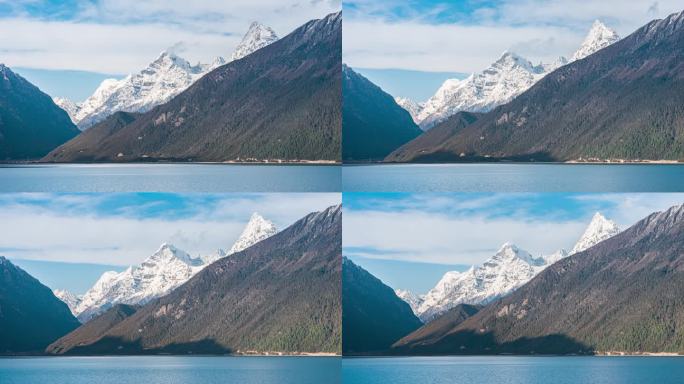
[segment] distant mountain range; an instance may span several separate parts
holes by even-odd
[[[164,52],[147,68],[122,80],[106,80],[94,95],[81,105],[58,100],[82,127],[91,127],[71,140],[55,148],[74,134],[51,146],[52,151],[42,158],[43,162],[93,162],[176,161],[244,162],[267,161],[276,162],[325,161],[336,162],[341,160],[341,31],[342,15],[338,12],[319,20],[311,20],[280,40],[270,28],[253,24],[229,63],[219,58],[211,64],[193,66],[170,51]]]
[[[239,354],[262,353],[341,353],[341,206],[336,206],[306,216],[285,229],[229,257],[221,258],[205,268],[167,295],[151,301],[142,307],[118,305],[51,344],[46,351],[51,354],[74,354],[235,353]]]
[[[76,136],[79,132],[66,113],[55,104],[50,97],[22,77],[16,74],[6,66],[0,63],[0,161],[15,160],[34,160],[40,158],[56,147]]]
[[[628,36],[611,44],[591,44],[579,50],[575,57],[587,56],[562,66],[538,80],[528,89],[507,102],[480,116],[469,124],[454,130],[454,123],[447,120],[443,123],[449,125],[452,135],[438,142],[434,139],[423,139],[423,146],[410,142],[393,152],[385,160],[395,162],[448,162],[509,160],[530,161],[677,160],[684,159],[684,124],[681,118],[684,102],[681,63],[684,59],[684,11],[649,23]],[[589,39],[601,42],[613,34],[600,28],[590,34]],[[596,47],[599,51],[589,54]]]
[[[684,204],[662,212],[654,213],[620,233],[584,250],[563,259],[547,268],[526,284],[508,296],[494,302],[448,330],[440,327],[431,332],[429,322],[419,334],[408,335],[394,345],[393,354],[492,354],[507,353],[530,354],[570,354],[663,352],[684,353],[684,343],[679,335],[679,328],[684,310],[684,279],[681,266],[684,259]]]
[[[409,114],[398,105],[391,96],[362,76],[343,64],[342,88],[343,96],[343,161],[369,161],[382,160],[393,150],[423,133],[414,122]]]
[[[407,291],[398,290],[397,295],[408,302],[423,322],[428,323],[460,304],[484,305],[509,294],[529,281],[546,268],[569,255],[567,251],[561,249],[550,255],[535,257],[511,243],[506,243],[494,255],[479,266],[474,266],[464,272],[452,271],[445,274],[431,291],[422,296],[415,295]],[[597,212],[593,217],[587,228],[571,251],[570,255],[580,252],[619,233],[618,225]]]
[[[61,336],[77,328],[80,324],[70,312],[67,306],[53,295],[50,289],[0,255],[0,355],[11,354],[36,354],[42,353],[46,346]]]
[[[184,251],[165,243],[151,256],[143,261],[140,265],[130,267],[122,272],[109,271],[104,273],[93,286],[83,296],[77,296],[67,291],[55,289],[54,294],[65,302],[80,322],[86,322],[117,304],[142,305],[154,299],[167,294],[190,279],[194,275],[215,261],[241,251],[275,234],[277,230],[273,223],[254,212],[241,235],[228,252],[219,249],[212,254],[198,258],[194,258]]]
[[[211,63],[192,65],[186,60],[176,54],[172,48],[163,52],[151,63],[138,73],[129,75],[122,80],[112,79],[104,80],[95,92],[82,103],[75,103],[65,98],[55,97],[54,101],[68,113],[74,123],[82,130],[87,129],[118,111],[138,113],[147,112],[155,106],[165,103],[186,89],[201,77],[227,62],[223,57],[216,57]],[[247,32],[232,54],[231,61],[240,59],[277,40],[277,36],[273,30],[257,22],[253,22]]]
[[[535,65],[525,58],[513,52],[507,51],[489,67],[479,73],[473,74],[464,80],[454,79],[446,80],[433,97],[424,103],[420,104],[408,99],[402,98],[396,98],[412,115],[422,128],[427,130],[452,115],[461,111],[472,112],[487,112],[497,106],[508,102],[529,88],[543,77],[560,67],[574,61],[579,60],[619,40],[617,33],[597,20],[594,23],[582,44],[569,60],[564,57],[560,57],[552,63]]]

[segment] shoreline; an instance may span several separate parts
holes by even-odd
[[[36,161],[10,162],[0,162],[0,166],[17,165],[53,166],[64,165],[134,165],[155,164],[178,165],[196,165],[200,164],[205,165],[262,165],[266,166],[281,165],[285,166],[290,165],[315,166],[326,166],[341,165],[344,163],[330,160],[304,160],[300,161],[270,161],[250,162],[226,161],[222,162],[178,161],[150,161],[128,162],[40,162]]]
[[[360,166],[383,165],[476,165],[495,164],[499,165],[504,164],[527,165],[684,165],[684,161],[676,160],[659,160],[623,161],[612,160],[600,161],[579,161],[575,160],[552,162],[532,161],[528,162],[522,161],[503,161],[463,162],[352,162],[342,163],[343,166]]]

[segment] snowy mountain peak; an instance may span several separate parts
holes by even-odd
[[[177,260],[189,266],[197,266],[202,264],[201,260],[196,258],[192,258],[189,254],[168,243],[163,243],[155,253],[144,261],[141,265],[157,265],[161,263],[166,263],[173,262]]]
[[[414,314],[418,315],[417,314],[418,309],[422,303],[424,298],[422,295],[417,295],[407,290],[396,289],[395,292],[396,295],[410,306]]]
[[[169,243],[162,243],[155,253],[150,256],[138,265],[129,267],[123,272],[110,271],[103,273],[96,283],[80,298],[72,311],[83,322],[87,321],[98,314],[116,304],[143,304],[155,298],[165,295],[184,283],[208,265],[232,253],[242,250],[276,233],[276,227],[270,222],[257,213],[254,213],[239,238],[228,253],[221,249],[212,254],[199,258],[193,258],[186,252]],[[64,301],[72,299],[64,294]]]
[[[620,232],[618,225],[614,222],[608,219],[598,212],[596,212],[583,234],[573,248],[570,254],[574,254],[585,250],[615,235]]]
[[[138,73],[130,74],[122,79],[105,79],[91,96],[81,103],[77,103],[61,98],[54,98],[55,103],[65,110],[80,129],[84,130],[101,121],[118,111],[131,112],[146,112],[158,105],[165,103],[186,89],[205,74],[222,65],[226,64],[226,60],[218,55],[211,63],[191,65],[187,60],[177,54],[174,45],[159,54],[154,60]],[[273,30],[258,23],[252,23],[244,38],[233,54],[233,60],[244,57],[278,39]]]
[[[246,33],[243,38],[234,51],[230,60],[238,60],[270,44],[278,39],[278,37],[272,29],[258,22],[253,22]]]
[[[395,97],[395,102],[401,107],[407,111],[411,116],[414,122],[417,124],[419,123],[418,116],[422,109],[423,109],[424,105],[423,103],[418,103],[408,98],[399,97]]]
[[[620,38],[616,31],[608,27],[600,21],[597,20],[593,23],[591,28],[580,47],[572,56],[571,61],[579,60],[588,56],[610,45],[621,39]]]
[[[267,220],[257,213],[255,211],[237,241],[233,245],[229,251],[229,254],[237,253],[249,247],[262,240],[271,236],[277,232],[277,229],[271,221]]]
[[[66,290],[54,289],[53,294],[67,305],[72,313],[72,314],[76,315],[76,309],[82,298]]]
[[[487,112],[499,105],[507,103],[528,89],[547,74],[567,64],[569,60],[562,56],[550,63],[542,63],[535,65],[527,59],[511,51],[505,51],[499,58],[481,72],[472,74],[467,79],[447,79],[432,97],[428,100],[415,117],[422,129],[426,130],[456,113],[461,111],[476,112]],[[595,22],[581,47],[575,52],[570,62],[587,56],[619,40],[618,34],[600,22]]]

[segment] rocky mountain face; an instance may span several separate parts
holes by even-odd
[[[186,60],[175,53],[172,48],[163,52],[145,68],[137,73],[129,75],[123,79],[107,79],[103,81],[93,94],[82,103],[76,103],[65,98],[55,97],[53,101],[68,113],[74,123],[82,130],[87,129],[119,111],[137,113],[146,112],[158,105],[165,103],[186,89],[197,80],[217,67],[226,64],[226,60],[222,57],[216,57],[211,63],[192,65]],[[232,55],[232,60],[236,60],[246,56],[279,39],[273,30],[254,21]]]
[[[404,100],[403,104],[407,105],[407,109],[422,128],[427,130],[458,112],[464,111],[471,112],[487,112],[499,105],[505,104],[528,89],[543,77],[568,63],[585,57],[619,40],[617,33],[597,20],[591,28],[582,44],[569,61],[564,57],[559,57],[555,62],[535,65],[525,58],[512,52],[504,52],[500,58],[481,72],[473,74],[465,79],[447,79],[430,100],[420,104],[410,101]]]
[[[684,13],[678,13],[661,20],[654,20],[626,37],[588,56],[564,66],[547,75],[509,103],[498,107],[438,145],[421,153],[405,154],[403,158],[411,161],[437,154],[442,161],[502,160],[511,159],[531,161],[642,160],[676,160],[684,158],[684,121],[681,117],[684,103],[682,67],[684,47]]]
[[[54,104],[50,97],[28,81],[16,74],[7,66],[0,64],[0,160],[34,160],[40,158],[53,149],[76,136],[79,132],[64,111]]]
[[[59,147],[43,158],[45,162],[114,161],[118,162],[168,160],[188,161],[321,160],[341,160],[341,12],[318,20],[308,22],[285,37],[258,50],[249,55],[219,67],[203,76],[184,91],[166,103],[138,116],[130,123],[107,135],[103,135],[107,120],[85,131],[75,139]]]
[[[342,272],[342,321],[344,331],[342,335],[343,355],[381,353],[388,348],[401,337],[419,328],[422,324],[412,311],[408,304],[396,296],[393,290],[371,274],[348,259],[344,258]]]
[[[391,96],[352,69],[344,65],[342,78],[343,92],[343,160],[348,161],[358,161],[381,160],[395,148],[417,137],[422,132],[412,120],[409,114],[397,104]]]
[[[66,291],[55,290],[55,294],[67,304],[74,314],[82,322],[86,322],[117,304],[142,305],[154,299],[167,294],[190,279],[194,275],[215,261],[243,250],[271,236],[277,232],[275,225],[258,214],[254,213],[240,236],[228,252],[220,249],[212,254],[202,257],[196,258],[170,244],[163,244],[153,255],[146,259],[139,265],[130,267],[122,272],[109,271],[104,273],[96,283],[83,295],[79,297]]]
[[[495,255],[488,259],[480,266],[473,266],[466,272],[451,271],[446,273],[433,289],[423,296],[417,296],[409,292],[403,291],[398,296],[408,302],[423,322],[428,323],[439,317],[452,308],[460,304],[484,305],[509,294],[528,282],[543,270],[571,254],[575,254],[591,247],[621,232],[617,224],[597,212],[580,238],[570,253],[562,249],[552,254],[538,257],[534,257],[527,252],[510,243],[504,244]]]
[[[4,257],[0,256],[0,354],[34,354],[41,353],[46,346],[60,337],[77,328],[80,324],[70,312],[66,304],[55,297],[50,289],[21,269],[17,267]]]
[[[624,231],[585,250],[565,258],[546,269],[525,285],[508,296],[491,304],[440,337],[407,338],[394,346],[397,353],[437,354],[496,354],[500,353],[585,354],[612,352],[638,353],[649,352],[684,352],[684,342],[678,331],[684,315],[684,250],[684,206],[680,205],[650,215]]]
[[[58,354],[83,354],[210,353],[282,352],[287,353],[320,352],[341,352],[341,205],[306,216],[284,230],[229,257],[223,258],[206,267],[185,283],[167,295],[152,301],[105,331],[84,332],[84,338],[78,338],[77,331],[60,339],[48,348],[48,352]]]

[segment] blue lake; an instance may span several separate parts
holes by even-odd
[[[205,192],[210,193],[233,192],[339,192],[341,188],[341,166],[331,165],[247,165],[225,164],[92,164],[44,165],[0,165],[0,192],[181,192]]]
[[[342,170],[342,183],[344,192],[551,192],[684,192],[684,164],[541,164],[489,163],[487,164],[399,164],[377,165],[345,165]]]
[[[255,384],[303,384],[340,383],[340,358],[332,357],[216,357],[196,356],[192,357],[160,356],[144,356],[142,357],[50,357],[28,358],[0,358],[0,383],[7,384],[161,384],[201,383],[205,384],[224,383]]]
[[[441,384],[639,384],[659,384],[680,383],[684,382],[684,357],[520,357],[508,356],[478,357],[418,357],[396,358],[344,358],[342,362],[342,379],[344,384],[414,384],[418,383]]]

